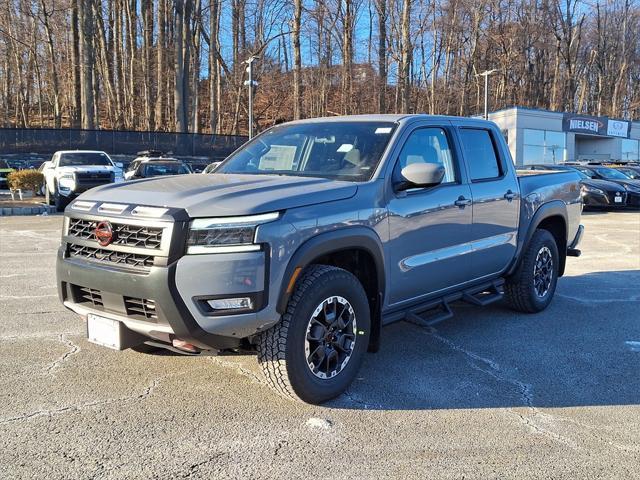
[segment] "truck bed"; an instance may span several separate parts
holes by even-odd
[[[573,238],[578,231],[582,206],[580,182],[580,177],[577,172],[567,171],[537,170],[517,170],[517,175],[520,186],[521,198],[521,224],[528,224],[539,207],[544,204],[552,202],[562,206],[566,209],[568,222],[567,229],[567,238]]]

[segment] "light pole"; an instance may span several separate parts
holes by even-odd
[[[253,80],[253,68],[252,66],[257,57],[255,55],[251,55],[245,62],[248,66],[247,65],[248,80],[244,82],[244,86],[248,86],[248,123],[249,139],[252,139],[253,135],[253,101],[254,87],[257,86],[257,82]]]
[[[481,73],[476,75],[476,77],[479,76],[483,76],[484,78],[484,117],[486,121],[488,118],[488,76],[493,73],[496,72],[496,68],[491,70],[487,70]]]
[[[286,32],[282,32],[266,40],[255,52],[250,55],[248,59],[244,61],[247,65],[248,80],[244,82],[244,85],[248,87],[248,120],[249,140],[253,137],[254,124],[253,111],[253,103],[254,89],[258,84],[258,82],[253,80],[253,63],[262,53],[268,44],[275,39],[291,33],[290,30]]]

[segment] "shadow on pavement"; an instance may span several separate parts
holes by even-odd
[[[382,348],[379,353],[367,355],[359,376],[345,395],[326,405],[335,408],[400,410],[421,409],[460,409],[481,408],[640,405],[640,270],[593,273],[561,279],[555,299],[547,310],[538,314],[519,314],[500,304],[482,309],[461,304],[454,307],[455,317],[429,330],[403,321],[383,328]]]

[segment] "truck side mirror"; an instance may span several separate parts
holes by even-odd
[[[444,178],[445,170],[442,165],[433,163],[414,163],[402,168],[401,175],[404,181],[401,181],[396,187],[397,191],[406,190],[412,188],[421,188],[435,186],[441,183]]]

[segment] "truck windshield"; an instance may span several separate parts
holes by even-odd
[[[397,125],[392,122],[350,122],[307,123],[277,126],[259,136],[235,153],[217,169],[216,173],[266,174],[316,177],[360,182],[370,180]]]
[[[64,153],[60,155],[59,166],[113,166],[106,154],[98,152],[72,152],[70,153]]]

